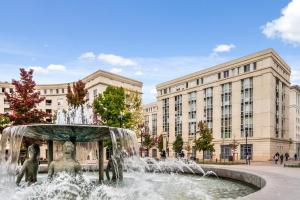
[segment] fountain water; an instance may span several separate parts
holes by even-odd
[[[6,199],[79,199],[85,200],[92,199],[114,200],[117,199],[141,199],[145,200],[160,199],[209,199],[232,198],[243,196],[255,191],[254,189],[239,183],[218,179],[209,179],[205,177],[180,175],[182,173],[210,175],[214,172],[206,172],[197,164],[193,162],[188,163],[181,160],[172,160],[158,161],[148,158],[140,158],[138,155],[139,147],[135,133],[129,130],[124,129],[93,125],[93,120],[92,113],[87,106],[78,110],[58,111],[57,124],[42,124],[12,127],[5,129],[2,135],[0,147],[0,199],[5,195]],[[85,172],[83,176],[71,176],[65,173],[59,174],[56,178],[49,182],[46,175],[39,174],[38,178],[38,182],[28,187],[24,184],[19,187],[15,187],[15,175],[21,142],[23,137],[29,137],[41,139],[48,141],[55,141],[55,145],[63,141],[72,140],[76,141],[76,158],[84,163],[89,155],[89,160],[99,160],[99,174],[95,170],[90,170],[95,163],[88,165],[83,165],[83,169],[90,172]],[[111,184],[104,180],[104,184],[98,185],[95,176],[99,175],[101,179],[103,178],[103,139],[110,138],[112,142],[113,154],[118,156],[125,170],[124,181]],[[58,150],[54,157],[55,159],[61,156]],[[90,125],[77,125],[78,122]],[[121,163],[114,159],[113,164]],[[118,171],[118,165],[113,168]],[[9,152],[5,153],[8,146]]]

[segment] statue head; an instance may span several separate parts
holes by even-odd
[[[66,141],[63,145],[63,152],[66,154],[71,154],[72,155],[74,151],[74,144],[72,142],[68,141]]]
[[[38,159],[38,158],[40,154],[40,149],[38,144],[33,144],[29,146],[28,150],[29,158]]]

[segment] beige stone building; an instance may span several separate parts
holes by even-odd
[[[290,87],[290,97],[289,114],[290,118],[289,120],[290,124],[289,129],[291,141],[290,148],[290,156],[294,157],[295,152],[299,158],[300,152],[300,86],[295,86],[297,85]]]
[[[101,70],[99,70],[83,78],[82,80],[86,85],[86,89],[88,90],[87,99],[89,104],[92,105],[94,98],[104,91],[105,91],[106,87],[110,85],[114,86],[123,87],[125,90],[125,92],[135,92],[142,93],[142,89],[143,83],[139,81],[115,74]],[[41,96],[46,99],[38,105],[37,108],[52,114],[56,113],[58,109],[66,109],[68,106],[66,97],[68,84],[73,84],[71,83],[64,83],[58,84],[37,85],[35,90],[39,91]],[[14,93],[13,84],[5,82],[0,82],[0,113],[6,113],[10,112],[8,103],[5,98],[4,92]],[[45,144],[41,148],[41,158],[46,158],[47,152],[47,148]],[[54,148],[59,148],[58,146]]]
[[[245,159],[246,152],[251,155],[252,159],[257,161],[264,160],[270,160],[276,152],[283,153],[290,151],[289,134],[290,75],[291,69],[277,53],[272,49],[267,49],[262,51],[246,56],[184,76],[157,85],[157,106],[158,110],[157,115],[157,133],[164,135],[170,156],[175,156],[172,147],[176,134],[181,134],[184,141],[184,149],[186,149],[186,155],[195,154],[194,145],[195,132],[197,128],[197,123],[201,120],[207,123],[213,132],[215,152],[205,152],[205,159],[228,159],[232,154],[237,159]],[[235,140],[238,144],[237,150],[233,150],[230,145]],[[202,159],[202,154],[197,153],[197,158]]]
[[[143,105],[144,126],[144,133],[149,134],[153,137],[157,137],[157,124],[158,124],[157,120],[157,116],[158,108],[156,103],[151,103],[149,104]],[[149,155],[150,157],[157,158],[159,157],[159,152],[156,146],[150,149]],[[142,153],[145,154],[145,152]]]

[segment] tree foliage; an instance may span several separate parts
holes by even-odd
[[[86,99],[85,98],[87,94],[87,90],[85,88],[85,83],[84,83],[80,80],[78,81],[73,83],[72,88],[71,87],[69,83],[68,86],[68,92],[66,96],[67,98],[68,105],[73,107],[76,108],[85,104],[86,103]]]
[[[162,152],[163,148],[163,135],[160,135],[158,138],[158,142],[157,147],[160,152]]]
[[[96,113],[100,116],[102,123],[109,126],[117,127],[121,126],[129,129],[128,125],[131,119],[132,115],[131,113],[126,111],[125,96],[124,89],[121,87],[108,86],[105,91],[96,98],[95,99],[93,105],[94,108]]]
[[[155,144],[155,138],[151,137],[151,135],[149,134],[145,134],[144,137],[143,144],[142,144],[144,148],[145,148],[147,152],[147,156],[149,156],[149,151]]]
[[[206,124],[201,121],[198,124],[198,129],[197,133],[199,133],[200,137],[195,140],[195,146],[196,150],[201,151],[203,151],[203,161],[204,159],[204,152],[206,151],[215,152],[214,145],[212,142],[213,138],[213,134],[211,129],[208,128]]]
[[[175,152],[176,153],[181,153],[181,152],[183,148],[183,141],[182,136],[178,134],[176,137],[176,138],[173,144],[173,149]]]
[[[11,123],[10,119],[7,115],[1,114],[0,115],[0,132],[1,134],[3,130],[8,126],[9,126],[10,122]]]
[[[9,119],[13,122],[14,125],[45,122],[45,118],[51,115],[36,108],[37,104],[42,102],[46,98],[40,97],[39,92],[36,92],[35,89],[36,84],[33,80],[33,70],[26,71],[25,69],[21,68],[20,71],[20,81],[14,80],[11,82],[15,89],[15,92],[9,93],[5,92],[6,98],[9,104],[10,109],[12,112],[12,114],[8,114]]]

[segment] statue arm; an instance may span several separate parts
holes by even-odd
[[[111,164],[110,160],[109,160],[105,171],[107,179],[108,180],[110,180],[109,169],[110,171],[110,162]]]
[[[26,160],[23,165],[20,172],[18,173],[16,181],[16,184],[19,185],[27,169],[28,161]]]
[[[52,179],[54,172],[54,161],[52,161],[49,166],[48,173],[48,179]]]

